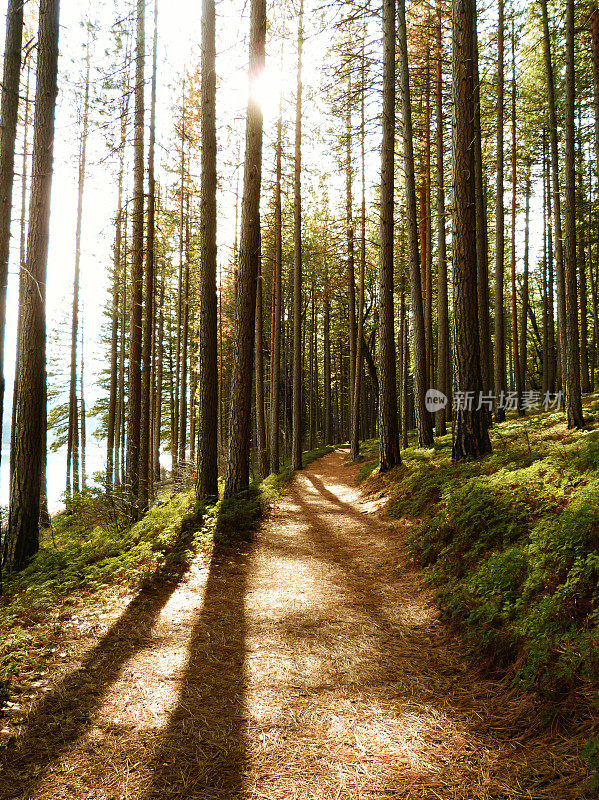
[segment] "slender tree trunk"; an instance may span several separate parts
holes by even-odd
[[[366,241],[365,170],[365,39],[366,33],[364,29],[362,41],[361,62],[361,121],[360,132],[361,154],[361,177],[362,191],[361,214],[360,263],[358,314],[356,345],[355,378],[353,388],[351,454],[353,461],[359,457],[360,441],[360,417],[361,387],[363,363],[364,312],[365,292]]]
[[[529,232],[530,210],[530,164],[527,164],[527,169],[525,187],[525,226],[524,249],[524,268],[522,290],[521,326],[520,347],[520,364],[519,369],[521,381],[521,388],[524,392],[526,385],[526,377],[528,356],[527,324],[529,304]],[[544,332],[546,327],[544,323]]]
[[[26,268],[21,274],[19,307],[20,327],[17,345],[17,372],[14,423],[14,440],[15,448],[11,481],[9,522],[4,544],[3,562],[10,569],[21,569],[39,549],[39,534],[41,467],[44,456],[44,426],[46,333],[45,322],[46,269],[47,265],[56,97],[59,27],[59,0],[41,0],[39,16],[38,53],[33,153],[33,172],[30,203]]]
[[[190,237],[189,226],[189,205],[187,209],[186,232],[186,247],[184,279],[182,302],[181,359],[179,394],[179,422],[178,445],[178,456],[177,460],[180,472],[182,472],[186,463],[187,429],[187,415],[188,409],[187,400],[188,378],[189,321],[189,298],[190,264],[189,241]],[[189,204],[189,195],[187,200]]]
[[[437,10],[436,53],[436,158],[437,184],[437,232],[438,284],[438,362],[437,385],[438,390],[450,399],[449,360],[449,339],[448,282],[446,248],[444,168],[443,106],[442,77],[443,54],[442,49],[442,4],[439,0]],[[437,412],[436,434],[443,437],[446,433],[447,408],[443,407]],[[402,420],[404,411],[402,400]],[[401,336],[405,336],[402,329]],[[407,385],[407,371],[405,377]],[[407,404],[405,410],[407,416]]]
[[[477,398],[482,388],[479,342],[479,327],[477,321],[477,273],[474,153],[474,118],[475,114],[474,77],[474,21],[476,17],[476,0],[452,0],[452,82],[453,104],[452,153],[454,198],[453,203],[453,279],[455,340],[454,345],[454,390],[464,394],[455,411],[453,428],[452,457],[454,461],[471,457],[476,457],[492,451],[487,428],[487,413],[484,407],[478,408]],[[473,392],[474,402],[469,404],[466,398],[468,392]]]
[[[511,300],[512,322],[513,364],[518,413],[522,414],[522,377],[520,369],[520,362],[517,309],[516,274],[516,216],[517,194],[516,151],[516,78],[515,55],[515,33],[514,22],[512,18],[512,80],[511,113],[511,130],[512,134],[511,149],[512,192],[511,219],[511,285],[512,293]]]
[[[412,121],[409,78],[405,8],[405,0],[398,0],[398,34],[399,68],[403,118],[403,139],[406,203],[406,220],[408,235],[408,259],[410,270],[411,302],[414,348],[414,392],[416,423],[418,431],[418,444],[422,447],[432,446],[433,440],[431,420],[425,405],[426,377],[426,360],[425,337],[418,244],[418,231],[415,190],[413,144]],[[389,61],[388,69],[394,63]]]
[[[567,352],[566,395],[566,408],[568,428],[580,428],[584,426],[582,410],[580,376],[578,312],[576,270],[576,218],[575,195],[575,144],[574,121],[575,86],[574,39],[574,0],[566,0],[565,97],[565,148],[564,213],[564,243],[563,247],[565,292],[566,296],[566,335],[562,339],[565,343]]]
[[[263,338],[263,320],[262,277],[260,265],[256,289],[255,332],[255,362],[256,384],[255,392],[256,410],[257,443],[259,468],[260,475],[264,478],[268,476],[268,455],[266,433],[264,385]]]
[[[145,281],[145,293],[143,315],[141,383],[139,475],[139,493],[138,508],[141,515],[147,511],[152,490],[151,447],[151,412],[153,389],[151,382],[152,368],[152,337],[155,321],[155,174],[154,166],[155,154],[156,96],[157,53],[158,37],[158,2],[154,0],[154,28],[149,141],[148,166],[148,198]]]
[[[294,244],[293,295],[293,387],[292,414],[293,420],[292,443],[292,468],[296,470],[302,468],[302,350],[301,326],[302,286],[301,175],[302,71],[303,26],[303,0],[300,1],[298,36],[298,53],[296,99],[294,179]]]
[[[156,398],[155,409],[153,442],[154,452],[153,460],[154,476],[154,481],[160,481],[161,477],[160,460],[161,445],[163,380],[164,380],[163,370],[164,350],[164,310],[165,278],[163,273],[161,284],[158,327],[157,346],[156,387]]]
[[[323,364],[324,396],[324,441],[325,445],[331,445],[333,436],[332,427],[331,392],[332,383],[331,378],[331,355],[330,332],[330,298],[328,280],[328,271],[325,259],[324,313],[323,332],[324,353]]]
[[[218,440],[217,436],[218,410],[214,400],[217,389],[217,350],[216,241],[217,212],[216,201],[217,180],[216,165],[217,152],[215,99],[216,85],[215,4],[214,0],[203,0],[202,10],[201,117],[202,121],[201,182],[200,306],[199,371],[197,478],[196,491],[198,498],[218,497]]]
[[[106,489],[109,494],[115,480],[115,450],[119,447],[114,445],[118,435],[117,419],[118,395],[118,351],[119,333],[120,285],[122,269],[121,263],[122,255],[123,188],[124,162],[128,119],[129,97],[129,82],[128,73],[124,80],[121,113],[120,163],[118,179],[116,225],[114,252],[114,261],[111,328],[111,360],[109,402],[107,434],[107,454]]]
[[[346,116],[346,225],[347,247],[347,266],[349,341],[349,409],[350,421],[353,416],[352,406],[355,381],[356,349],[355,276],[354,230],[353,219],[353,207],[352,184],[353,179],[352,158],[352,131],[351,114],[352,96],[351,73],[352,65],[349,57],[347,66],[348,72]],[[359,445],[353,441],[353,425],[350,434],[351,449],[353,453]]]
[[[2,430],[5,386],[4,354],[9,253],[14,174],[15,146],[18,118],[22,39],[23,35],[23,0],[8,0],[6,20],[6,31],[3,78],[0,111],[0,457],[2,448],[1,435]],[[25,152],[27,148],[27,138],[25,134]],[[27,180],[24,172],[23,181]],[[25,114],[28,119],[28,108]],[[24,160],[26,164],[26,154]]]
[[[82,122],[83,126],[80,143],[79,162],[78,195],[75,247],[75,265],[73,289],[70,376],[68,434],[67,456],[72,458],[73,484],[66,487],[67,498],[71,496],[71,487],[74,494],[78,493],[80,488],[79,477],[79,446],[78,425],[79,413],[77,397],[77,352],[79,313],[79,300],[81,245],[82,226],[88,128],[88,119],[90,79],[89,33],[86,51],[86,71],[85,92],[82,113]]]
[[[80,375],[80,420],[76,422],[80,424],[81,448],[81,488],[84,493],[87,487],[86,480],[86,417],[85,394],[84,363],[84,338],[83,321],[81,327],[81,352]]]
[[[501,401],[502,395],[507,391],[506,376],[505,329],[504,312],[504,261],[505,251],[504,228],[504,147],[503,136],[504,114],[504,0],[499,0],[497,90],[497,167],[496,190],[496,237],[495,304],[494,372],[495,403],[496,401],[495,419],[502,422],[505,418],[505,410]]]
[[[144,72],[145,50],[145,0],[137,0],[137,35],[135,92],[134,154],[132,242],[131,293],[131,309],[128,381],[129,385],[127,431],[127,479],[130,508],[129,512],[132,519],[137,519],[139,514],[138,504],[139,486],[141,403],[142,312],[143,304],[144,240]]]
[[[281,330],[282,288],[282,230],[281,207],[281,170],[282,148],[282,129],[281,100],[280,98],[277,126],[276,161],[275,205],[275,235],[274,240],[275,250],[273,280],[273,319],[271,369],[271,411],[270,434],[270,464],[271,472],[277,474],[280,468],[279,457],[279,444],[280,434],[279,430],[280,386]]]
[[[234,345],[231,394],[229,450],[226,470],[224,496],[231,498],[247,490],[249,486],[250,416],[252,392],[252,373],[254,350],[256,287],[260,258],[260,195],[261,183],[263,116],[260,106],[250,90],[247,110],[245,163],[238,278],[235,317]],[[266,13],[265,0],[251,0],[249,81],[251,90],[264,68],[264,54],[266,23]]]
[[[543,26],[543,43],[548,95],[551,172],[553,195],[553,213],[555,241],[555,256],[557,292],[558,326],[560,338],[560,370],[563,383],[567,374],[565,337],[566,325],[566,311],[563,244],[562,238],[561,205],[559,179],[558,130],[555,101],[554,82],[548,19],[547,0],[541,0],[541,6]],[[552,262],[550,250],[550,264]]]

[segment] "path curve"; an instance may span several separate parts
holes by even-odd
[[[208,559],[199,557],[186,575],[178,579],[166,596],[149,594],[142,610],[127,608],[104,637],[68,665],[68,675],[57,678],[42,709],[34,707],[15,750],[0,757],[0,800],[72,798],[151,800],[317,800],[382,798],[462,800],[580,798],[579,763],[567,741],[556,734],[548,746],[535,698],[507,690],[503,683],[487,679],[440,621],[431,594],[404,550],[405,525],[381,518],[374,502],[362,496],[355,484],[356,467],[347,467],[347,451],[338,450],[300,471],[251,543],[243,548],[217,547]]]

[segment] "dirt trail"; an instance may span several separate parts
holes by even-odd
[[[80,656],[75,645],[64,672],[32,709],[16,743],[0,755],[0,798],[60,798],[233,800],[411,798],[560,798],[581,798],[576,778],[581,768],[570,740],[556,729],[548,739],[534,697],[522,696],[481,675],[439,620],[433,602],[403,548],[404,527],[379,518],[375,504],[362,498],[355,486],[355,469],[345,466],[346,452],[337,450],[299,473],[250,546],[219,549],[196,559],[189,571],[150,586],[124,609]]]

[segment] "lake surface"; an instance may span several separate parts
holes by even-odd
[[[66,476],[66,448],[57,452],[49,452],[47,459],[47,478],[48,504],[50,513],[54,513],[64,506],[63,495],[65,490]],[[88,484],[93,484],[93,474],[104,470],[106,465],[106,448],[90,447],[86,449],[86,471],[88,478]],[[0,470],[0,506],[7,507],[9,503],[9,449],[3,449]]]

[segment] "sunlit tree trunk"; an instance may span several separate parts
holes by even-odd
[[[6,32],[2,89],[0,111],[0,439],[2,428],[5,386],[4,363],[4,353],[9,252],[14,174],[15,146],[18,118],[22,39],[23,35],[23,0],[9,0],[6,17]],[[2,448],[0,440],[0,456]]]
[[[282,291],[282,230],[281,207],[281,170],[282,148],[282,129],[281,100],[280,98],[277,126],[276,160],[275,207],[275,219],[274,242],[275,250],[273,266],[273,310],[272,333],[270,412],[271,412],[270,429],[270,466],[271,472],[277,474],[280,468],[279,457],[280,421],[280,381],[281,335]]]
[[[250,90],[264,69],[266,20],[265,0],[252,0],[250,16],[250,52],[249,75],[250,91],[247,110],[246,141],[239,263],[235,316],[234,342],[229,433],[229,448],[225,479],[224,497],[234,497],[249,488],[250,415],[252,395],[252,380],[255,330],[256,284],[260,260],[260,199],[262,155],[263,117],[261,107]]]
[[[255,371],[256,385],[255,389],[256,411],[257,446],[258,452],[258,466],[261,477],[265,478],[268,474],[268,457],[264,400],[264,370],[263,347],[263,320],[262,277],[260,264],[256,290],[255,331]]]
[[[293,469],[302,469],[302,463],[302,322],[301,318],[302,302],[302,244],[301,173],[302,100],[302,58],[303,36],[303,0],[300,0],[298,35],[298,53],[296,95],[294,180],[294,234],[293,301],[293,341],[292,416],[293,420],[292,441],[292,456],[291,463]]]
[[[530,212],[530,164],[527,163],[527,169],[525,185],[525,226],[524,249],[524,265],[522,287],[521,330],[520,341],[520,365],[519,369],[521,378],[521,387],[524,392],[526,385],[526,377],[528,354],[527,324],[529,309],[529,234]]]
[[[152,474],[150,453],[151,449],[151,415],[153,389],[151,381],[152,369],[152,342],[155,319],[155,192],[155,164],[156,90],[158,28],[158,3],[154,0],[154,26],[149,141],[148,164],[148,191],[146,249],[145,284],[143,316],[140,427],[139,480],[139,499],[138,503],[139,513],[143,514],[147,511],[152,490]]]
[[[142,313],[143,304],[144,240],[144,72],[145,50],[145,0],[137,0],[137,30],[135,96],[133,198],[132,233],[131,301],[128,391],[127,447],[127,477],[129,501],[129,512],[133,520],[138,518],[141,406]]]

